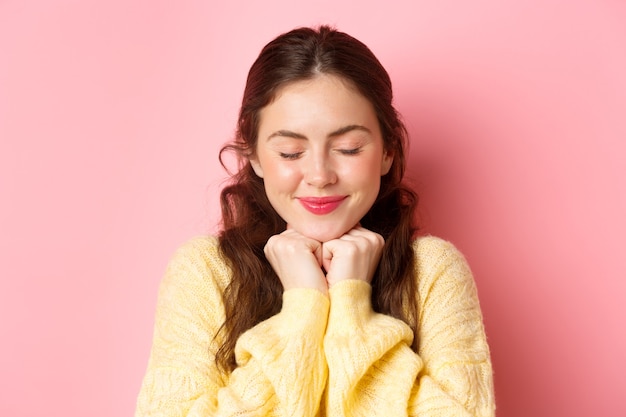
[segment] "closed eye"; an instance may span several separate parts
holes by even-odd
[[[361,148],[356,148],[352,149],[340,149],[337,151],[344,155],[356,155],[361,152]]]
[[[294,160],[298,158],[302,155],[303,152],[287,153],[280,152],[279,155],[282,159],[290,160]]]

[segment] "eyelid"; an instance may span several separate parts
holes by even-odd
[[[350,137],[338,138],[334,142],[333,147],[338,153],[345,155],[355,155],[361,152],[363,149],[370,141],[368,137],[363,136],[362,132],[351,131],[345,135]]]
[[[362,151],[362,147],[360,146],[353,148],[346,148],[338,149],[337,151],[342,154],[345,155],[356,155],[358,154]]]
[[[283,159],[290,160],[294,160],[298,158],[302,155],[303,152],[279,152],[279,156]]]

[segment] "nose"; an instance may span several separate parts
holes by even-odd
[[[307,162],[304,175],[306,183],[317,188],[321,188],[336,183],[337,179],[336,172],[331,161],[327,155],[323,154],[319,155],[311,155]]]

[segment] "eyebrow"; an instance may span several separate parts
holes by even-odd
[[[355,130],[363,131],[371,134],[371,130],[365,126],[359,125],[353,124],[355,125],[348,125],[340,128],[332,132],[327,135],[328,138],[334,138]],[[295,132],[288,130],[278,130],[268,136],[267,141],[275,137],[287,137],[297,139],[301,139],[305,140],[308,139],[305,135]]]

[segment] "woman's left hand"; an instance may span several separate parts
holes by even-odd
[[[322,248],[322,264],[326,272],[326,277],[329,287],[340,281],[350,279],[362,280],[370,283],[379,262],[384,244],[384,239],[381,235],[359,226],[357,226],[339,238],[323,243]]]

